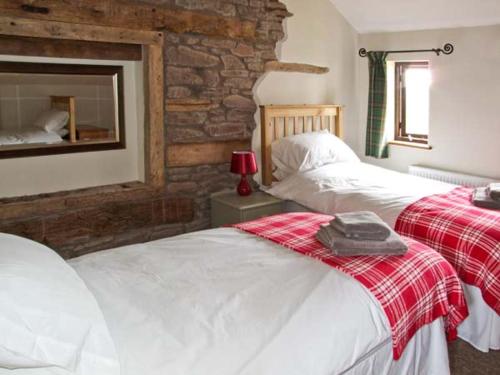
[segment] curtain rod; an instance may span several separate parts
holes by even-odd
[[[452,54],[454,50],[454,46],[450,43],[446,43],[443,47],[444,48],[430,49],[406,50],[401,50],[385,51],[388,53],[413,53],[428,52],[432,52],[437,53],[435,54],[439,56],[442,53],[446,55]],[[359,56],[362,57],[366,57],[368,53],[365,48],[361,48],[360,50],[359,48]]]

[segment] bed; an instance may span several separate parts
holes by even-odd
[[[279,180],[275,177],[280,168],[273,163],[273,142],[293,135],[305,133],[328,132],[342,138],[342,107],[337,105],[309,106],[260,106],[261,115],[262,159],[262,182],[266,190],[270,194],[287,201],[288,210],[310,210],[330,214],[361,210],[368,210],[376,213],[389,224],[394,227],[399,216],[405,208],[425,197],[452,191],[458,186],[392,171],[362,162],[355,156],[340,161],[312,167],[302,171],[282,173]],[[484,300],[478,287],[463,283],[469,303],[470,316],[459,328],[459,336],[479,350],[500,349],[500,317]]]
[[[68,133],[68,141],[72,143],[76,142],[75,100],[73,96],[51,96],[51,109],[42,113],[31,127],[13,130],[0,130],[0,146],[13,146],[35,144],[47,145],[60,143],[64,142],[63,137]]]
[[[314,259],[293,252],[269,241],[234,228],[219,228],[90,254],[65,262],[52,250],[34,242],[10,235],[0,234],[0,315],[0,327],[3,333],[8,332],[11,308],[17,305],[25,314],[18,324],[31,326],[21,347],[27,347],[28,354],[22,358],[23,368],[16,368],[21,349],[14,354],[5,351],[5,346],[17,344],[7,341],[8,334],[0,335],[0,374],[45,375],[89,374],[104,375],[170,374],[174,375],[239,374],[279,375],[386,374],[449,374],[443,319],[439,318],[418,330],[406,347],[398,362],[392,359],[391,332],[381,307],[369,292],[354,279]],[[64,332],[75,346],[65,345],[62,351],[46,349],[36,349],[27,340],[40,322],[43,329],[56,330],[57,323],[51,322],[51,310],[65,323]],[[6,356],[10,361],[10,370],[1,366]],[[37,345],[45,340],[37,336]]]

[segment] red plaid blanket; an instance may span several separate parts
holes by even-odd
[[[305,255],[318,259],[358,280],[375,296],[380,303],[390,323],[392,334],[394,360],[399,358],[408,342],[419,328],[441,316],[445,317],[445,323],[449,340],[456,339],[456,327],[468,314],[467,308],[460,282],[452,266],[436,252],[424,245],[410,239],[404,239],[410,250],[403,256],[378,256],[336,257],[316,239],[315,235],[321,224],[329,222],[333,216],[312,213],[289,213],[264,218],[234,225],[234,227],[270,240]]]
[[[489,210],[474,206],[471,202],[472,188],[459,187],[448,193],[428,196],[408,206],[398,217],[395,228],[398,233],[415,239],[425,244],[439,252],[454,266],[460,278],[466,283],[480,288],[485,302],[500,315],[500,211]]]

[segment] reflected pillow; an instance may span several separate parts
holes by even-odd
[[[69,134],[69,130],[65,128],[63,128],[61,129],[56,132],[59,136],[63,138],[64,137]]]
[[[84,375],[118,375],[120,370],[115,348],[101,311],[93,295],[75,271],[54,251],[38,243],[12,235],[0,233],[0,368],[12,369],[52,367],[65,369],[75,374]]]
[[[307,133],[282,138],[272,143],[272,161],[276,168],[273,173],[276,178],[280,180],[293,173],[307,171],[328,164],[339,162],[360,162],[360,160],[351,148],[340,139],[326,130]]]
[[[63,111],[56,109],[51,109],[41,113],[34,122],[34,126],[41,128],[48,132],[56,132],[66,126],[69,119],[69,114],[67,111]]]

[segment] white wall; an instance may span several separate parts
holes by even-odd
[[[32,157],[7,159],[0,159],[0,197],[9,197],[44,193],[111,184],[140,180],[144,180],[144,161],[143,130],[144,109],[142,62],[69,59],[37,58],[0,55],[0,60],[7,61],[50,62],[107,65],[122,65],[124,69],[124,97],[126,137],[126,149]]]
[[[294,73],[271,72],[262,77],[255,87],[254,92],[255,100],[259,105],[276,104],[340,104],[345,105],[345,140],[352,145],[356,145],[357,104],[355,89],[356,71],[356,56],[355,52],[357,37],[357,33],[346,21],[329,0],[281,0],[286,4],[289,11],[295,15],[286,20],[286,38],[277,49],[279,60],[287,62],[306,63],[330,67],[330,73],[322,75]],[[260,159],[260,130],[259,125],[253,136],[253,148]],[[260,114],[256,113],[256,123],[260,125]]]
[[[422,150],[398,146],[390,146],[390,159],[383,160],[365,157],[365,161],[389,168],[406,172],[409,164],[420,164],[457,171],[500,178],[500,47],[500,25],[495,26],[424,31],[371,34],[362,34],[359,38],[359,46],[371,50],[412,49],[431,48],[441,46],[450,41],[455,47],[455,52],[451,55],[438,57],[433,54],[409,54],[389,55],[390,59],[401,61],[429,59],[431,65],[432,83],[430,94],[430,129],[429,140],[432,150]],[[358,84],[359,116],[357,153],[364,156],[368,87],[368,74],[367,59],[358,58]]]

